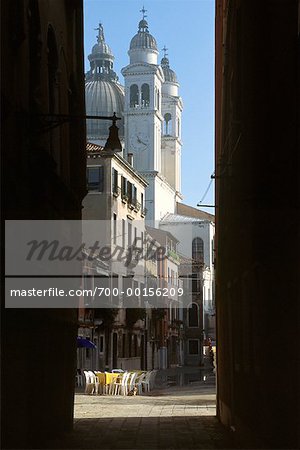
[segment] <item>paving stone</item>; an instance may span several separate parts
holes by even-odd
[[[176,387],[162,391],[156,391],[155,395],[126,397],[122,396],[92,396],[80,394],[75,395],[75,412],[74,431],[62,441],[52,442],[52,449],[99,449],[103,450],[110,449],[120,450],[125,449],[137,450],[180,449],[228,449],[233,448],[229,433],[218,422],[215,416],[216,412],[214,403],[215,399],[214,386],[199,386],[186,386],[182,389]]]

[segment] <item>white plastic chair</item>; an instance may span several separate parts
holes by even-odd
[[[142,393],[142,383],[146,376],[146,372],[141,373],[138,377],[137,377],[135,381],[135,385],[138,389],[138,394],[141,395]]]
[[[89,371],[82,371],[84,372],[85,380],[85,393],[90,394],[94,392],[95,388],[95,382],[91,376]]]
[[[92,393],[94,393],[98,394],[99,383],[98,378],[93,371],[88,371],[88,372],[90,376],[90,380],[91,380],[90,382],[94,385],[94,389]]]
[[[145,379],[141,381],[142,386],[144,386],[145,390],[145,392],[150,392],[150,391],[153,387],[154,381],[157,371],[158,370],[151,370],[153,371],[147,372]]]
[[[126,395],[126,393],[127,385],[130,374],[130,372],[126,372],[122,374],[120,374],[120,376],[113,384],[113,395],[119,395],[121,394]]]
[[[83,379],[82,374],[77,372],[76,375],[76,386],[78,387],[82,387],[83,385]]]
[[[136,372],[132,372],[130,375],[129,379],[128,377],[128,382],[125,388],[126,388],[125,396],[126,395],[127,395],[133,390],[135,386],[135,382],[138,374]]]

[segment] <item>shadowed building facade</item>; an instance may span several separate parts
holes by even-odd
[[[243,441],[248,440],[252,448],[299,448],[299,327],[299,84],[299,28],[297,23],[298,1],[217,1],[216,5],[216,280],[218,365],[218,415],[222,422],[231,427]]]
[[[3,0],[1,4],[1,47],[2,157],[3,179],[2,204],[4,208],[3,219],[21,220],[54,219],[81,219],[81,204],[85,191],[85,120],[81,118],[59,124],[56,114],[84,115],[83,39],[82,0],[57,0],[50,2],[43,0],[23,0],[15,2]],[[57,309],[4,309],[3,295],[1,316],[2,346],[1,382],[2,392],[2,448],[43,448],[45,439],[73,427],[73,403],[77,324],[77,310]]]

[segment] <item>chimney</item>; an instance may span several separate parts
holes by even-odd
[[[133,165],[133,153],[128,153],[128,162],[132,167]]]

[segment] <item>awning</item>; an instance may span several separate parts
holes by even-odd
[[[77,347],[80,348],[96,348],[96,345],[94,343],[87,339],[79,336],[77,338]]]

